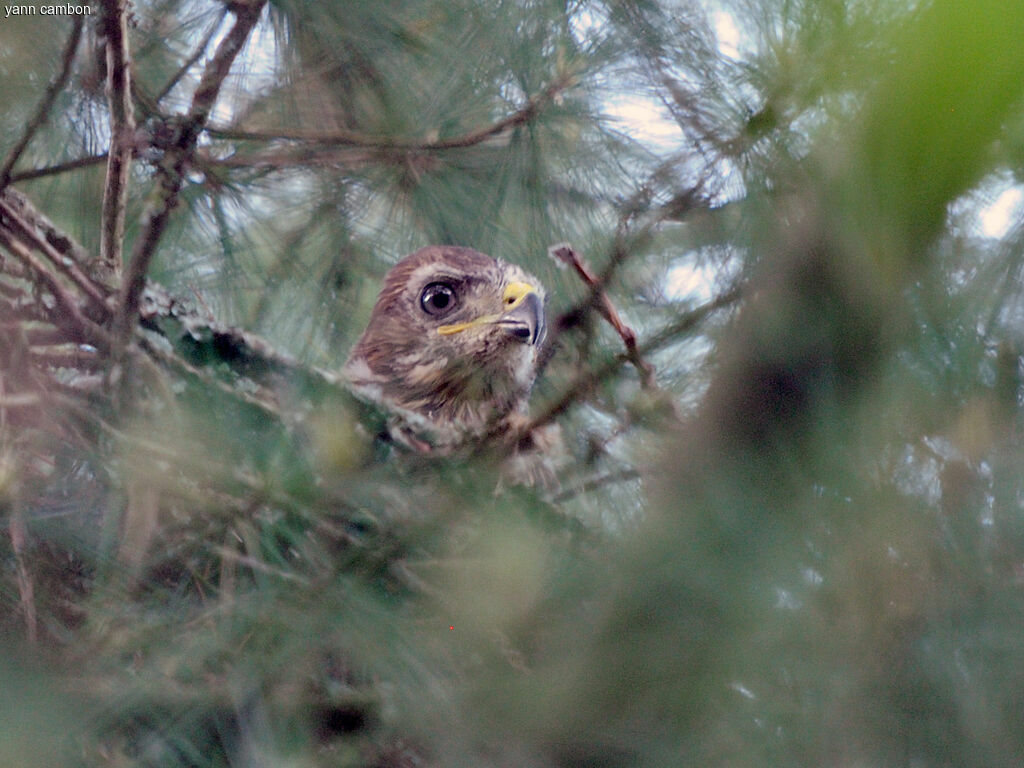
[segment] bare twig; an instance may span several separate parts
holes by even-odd
[[[229,6],[236,17],[235,24],[219,45],[213,57],[207,65],[193,97],[189,119],[195,122],[194,130],[196,134],[202,131],[205,127],[222,85],[229,73],[234,60],[245,44],[260,17],[267,0],[239,0]]]
[[[638,346],[642,355],[658,349],[683,334],[693,329],[711,313],[736,303],[742,296],[742,290],[738,287],[734,286],[715,298],[679,317],[675,322],[671,323]]]
[[[87,349],[61,349],[57,350],[46,348],[42,349],[30,348],[30,356],[36,361],[44,365],[56,368],[60,367],[78,369],[97,369],[102,365],[103,361],[97,354]]]
[[[103,197],[100,238],[100,258],[117,269],[121,266],[127,197],[127,186],[134,146],[135,125],[131,94],[131,63],[128,36],[128,0],[102,0],[102,28],[106,41],[107,95],[110,112],[111,139]]]
[[[534,416],[522,430],[525,435],[552,421],[593,390],[600,383],[616,373],[622,366],[633,361],[626,352],[612,358],[595,368],[579,375],[569,386],[564,393],[546,406],[538,415]],[[646,355],[695,327],[714,311],[726,307],[739,299],[741,294],[738,288],[734,288],[685,314],[642,343],[637,345],[637,354]]]
[[[57,96],[66,84],[80,39],[83,25],[83,16],[76,16],[73,21],[71,32],[63,50],[61,69],[48,86],[35,113],[28,123],[21,137],[8,154],[0,170],[0,190],[7,186],[11,179],[11,172],[15,164],[31,140],[35,133],[45,122]]]
[[[645,361],[638,351],[636,335],[632,328],[623,322],[605,290],[605,283],[595,276],[579,254],[568,244],[563,243],[550,248],[549,252],[553,258],[573,268],[592,292],[594,305],[597,310],[617,332],[625,345],[627,359],[640,371],[645,388],[654,386],[654,368],[649,362]]]
[[[102,293],[73,260],[67,258],[41,237],[35,230],[6,200],[0,199],[0,213],[3,217],[3,224],[21,239],[43,253],[56,268],[73,282],[93,303],[97,311],[104,316],[109,313]]]
[[[42,404],[43,400],[37,393],[22,393],[20,394],[4,395],[0,393],[0,411],[5,412],[9,409],[28,408],[37,408]]]
[[[194,366],[182,359],[179,355],[161,349],[155,345],[143,342],[142,347],[148,355],[154,359],[164,363],[168,367],[177,369],[179,373],[192,377],[240,402],[250,405],[268,416],[281,422],[285,421],[283,412],[279,409],[273,396],[269,395],[264,387],[260,387],[255,394],[249,393],[220,380],[216,376],[201,368]]]
[[[577,486],[568,488],[552,497],[552,503],[559,504],[581,495],[589,493],[599,489],[604,486],[637,480],[643,476],[637,469],[628,468],[589,479]]]
[[[33,306],[35,302],[24,290],[4,283],[0,283],[0,297],[10,301],[3,301],[3,306],[8,309],[12,309],[15,307],[23,307],[27,308]],[[5,263],[3,272],[9,273]]]
[[[37,209],[28,198],[12,186],[0,192],[0,199],[7,207],[7,217],[0,216],[0,229],[8,229],[19,240],[27,240],[30,246],[43,248],[42,243],[48,246],[46,254],[67,277],[76,283],[89,281],[105,299],[115,290],[115,275],[108,265],[99,260]],[[91,297],[94,292],[87,286],[79,285]],[[9,274],[14,274],[6,265],[3,270]],[[84,280],[76,271],[88,276]],[[23,228],[27,235],[19,234]]]
[[[207,49],[214,36],[221,26],[228,11],[226,6],[220,13],[192,54],[179,68],[156,96],[154,100],[157,104],[165,98],[181,80],[188,71],[202,56]]]
[[[67,332],[69,336],[68,341],[86,342],[102,348],[109,348],[111,340],[109,334],[101,327],[85,316],[81,311],[74,297],[65,288],[53,273],[21,242],[12,238],[4,230],[0,228],[0,245],[22,263],[46,288],[51,294],[56,302],[59,311],[53,313],[53,322]]]
[[[527,123],[536,117],[543,107],[560,93],[575,84],[575,78],[570,75],[563,75],[533,96],[521,107],[513,113],[495,123],[457,137],[421,142],[397,141],[353,131],[335,131],[329,134],[320,134],[309,132],[284,132],[243,130],[212,126],[205,129],[209,135],[219,138],[242,140],[271,141],[276,140],[302,142],[330,146],[343,146],[385,150],[410,151],[430,151],[466,148],[479,144],[510,129]]]
[[[337,167],[356,170],[388,160],[376,153],[365,149],[325,147],[295,146],[286,147],[270,146],[251,152],[238,152],[226,157],[216,157],[205,148],[198,151],[195,160],[195,166],[204,170],[209,169],[214,172],[219,168],[233,168],[271,171],[301,167]],[[404,161],[406,155],[397,155],[399,160]]]
[[[538,364],[541,370],[547,365],[558,346],[558,338],[565,330],[578,324],[594,310],[599,311],[616,329],[629,350],[629,328],[623,336],[620,322],[611,319],[608,312],[609,304],[605,295],[605,286],[609,285],[617,272],[666,219],[678,219],[698,203],[707,208],[705,191],[706,179],[701,179],[681,192],[677,192],[669,202],[651,211],[650,198],[653,193],[649,185],[672,163],[665,163],[655,170],[647,184],[642,185],[633,196],[622,205],[614,241],[607,262],[599,274],[595,275],[574,253],[569,245],[555,245],[548,251],[556,261],[571,265],[587,284],[590,289],[586,298],[563,313],[549,332],[545,349]],[[652,213],[635,230],[632,225],[644,213]],[[570,248],[564,257],[555,250]],[[639,360],[641,372],[643,363]]]
[[[259,19],[266,0],[256,0],[249,3],[235,2],[231,7],[236,17],[234,25],[221,42],[205,69],[193,97],[189,113],[176,127],[176,134],[157,167],[158,182],[146,205],[142,218],[140,232],[124,277],[118,315],[115,325],[115,335],[120,351],[127,345],[137,321],[140,299],[151,260],[171,214],[178,201],[178,195],[184,180],[186,165],[194,154],[198,136],[205,127],[218,95],[234,61]],[[119,350],[114,359],[123,357]]]
[[[29,327],[23,329],[27,343],[33,346],[42,346],[66,343],[69,339],[66,333],[59,328],[51,327]],[[46,318],[31,318],[41,320]]]
[[[108,154],[104,153],[77,159],[63,163],[38,169],[33,169],[11,174],[10,179],[12,183],[55,175],[103,163],[107,160]]]

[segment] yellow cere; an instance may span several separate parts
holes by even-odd
[[[505,287],[502,300],[505,312],[511,311],[521,304],[527,295],[531,293],[536,293],[535,287],[525,282],[513,281]],[[481,325],[495,323],[501,318],[501,313],[482,316],[466,322],[439,326],[436,332],[441,335],[451,335]]]
[[[535,287],[525,282],[514,281],[508,284],[505,289],[503,295],[503,302],[506,311],[510,311],[519,305],[525,298],[528,294],[537,292]]]

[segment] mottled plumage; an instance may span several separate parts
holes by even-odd
[[[397,441],[416,449],[449,452],[475,439],[500,432],[523,420],[528,396],[534,381],[538,349],[544,337],[544,291],[537,280],[518,267],[465,247],[427,246],[404,258],[389,271],[366,329],[352,351],[344,371],[357,394],[385,406],[393,416],[391,434]]]

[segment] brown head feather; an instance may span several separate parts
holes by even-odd
[[[403,430],[432,431],[431,442],[451,447],[488,431],[504,419],[523,411],[533,382],[538,348],[543,336],[543,290],[537,281],[518,267],[462,246],[428,246],[402,259],[388,272],[366,330],[351,353],[344,371],[357,392],[392,409]],[[426,288],[439,285],[451,293],[450,303],[439,309],[423,301]]]

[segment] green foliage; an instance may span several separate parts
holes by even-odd
[[[728,2],[280,2],[269,4],[225,80],[147,274],[191,307],[147,320],[139,338],[187,363],[167,375],[141,365],[133,371],[150,394],[125,404],[95,396],[65,431],[48,431],[22,417],[24,343],[6,291],[0,317],[0,764],[89,766],[728,765],[1018,766],[1024,756],[1024,516],[1021,505],[1020,359],[1024,346],[1019,199],[1006,227],[983,228],[980,217],[1021,188],[1024,5],[1015,2],[752,0]],[[331,379],[367,320],[382,273],[405,252],[433,242],[468,245],[521,264],[546,284],[554,345],[530,412],[559,423],[565,448],[555,488],[511,486],[494,451],[435,459],[398,452],[378,439],[388,418]],[[145,230],[143,207],[170,136],[234,16],[232,7],[199,0],[136,2],[130,31],[138,144],[128,186],[126,255]],[[56,106],[13,168],[12,183],[92,254],[97,254],[109,126],[97,5]],[[67,17],[0,18],[1,134],[21,137],[71,29]],[[570,240],[603,282],[596,292],[547,256],[548,246]],[[635,355],[599,313],[605,297],[639,336]],[[0,289],[22,290],[14,254],[0,241]],[[618,120],[620,104],[643,105],[645,125]],[[263,335],[281,355],[257,348],[227,325]],[[735,52],[715,36],[727,19],[740,34]]]

